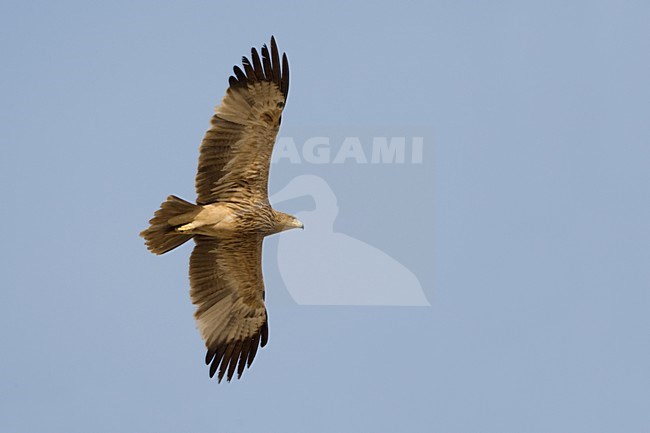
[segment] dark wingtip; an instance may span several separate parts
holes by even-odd
[[[209,366],[209,375],[211,379],[216,375],[218,384],[225,378],[228,383],[235,377],[240,379],[245,369],[250,367],[257,352],[258,347],[265,345],[268,340],[268,321],[265,321],[259,331],[249,338],[244,340],[238,340],[227,343],[211,345],[207,350],[205,361]]]
[[[244,84],[246,84],[246,76],[245,74],[239,66],[235,65],[233,68],[233,70],[237,79],[239,83]]]
[[[233,69],[235,75],[229,78],[229,87],[244,86],[250,83],[261,81],[270,81],[275,82],[286,99],[288,94],[289,82],[289,68],[286,53],[282,53],[281,61],[275,37],[271,35],[270,50],[265,43],[261,49],[261,58],[255,47],[251,48],[251,55],[250,59],[245,56],[242,57],[242,67],[236,66]]]
[[[247,57],[243,55],[242,60],[242,65],[243,65],[246,76],[248,82],[254,82],[258,81],[257,78],[256,74],[251,63]]]
[[[286,99],[288,95],[289,85],[289,67],[287,58],[286,53],[283,53],[282,58],[282,68],[281,87],[281,91]]]
[[[251,56],[254,72],[255,70],[256,77],[258,81],[262,81],[266,79],[261,61],[258,52],[254,46],[252,49],[251,47]]]
[[[267,344],[268,340],[268,321],[267,321],[262,325],[261,332],[261,347],[263,347]]]
[[[206,365],[210,365],[216,353],[216,349],[214,348],[212,349],[208,349],[206,353],[205,359],[205,363]]]

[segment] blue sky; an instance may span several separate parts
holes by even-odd
[[[35,2],[3,2],[0,8],[0,67],[1,217],[0,332],[3,349],[0,364],[0,430],[11,432],[258,432],[559,432],[650,432],[650,128],[650,29],[650,8],[645,2],[302,2],[225,2]],[[266,241],[264,262],[271,339],[241,380],[222,385],[208,379],[203,346],[193,321],[187,281],[188,245],[160,258],[149,254],[137,235],[168,193],[192,199],[198,146],[213,109],[223,95],[231,69],[250,48],[267,42],[273,33],[290,58],[292,82],[281,134],[293,137],[329,136],[334,152],[344,136],[358,136],[365,147],[373,136],[425,137],[422,164],[293,164],[283,159],[272,167],[270,189],[276,192],[298,175],[311,174],[325,178],[337,197],[339,212],[333,229],[387,252],[417,276],[431,307],[370,307],[297,305],[291,298],[277,267],[278,238]],[[296,212],[315,206],[305,197],[285,203],[283,210]]]

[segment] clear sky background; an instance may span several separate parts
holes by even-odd
[[[338,432],[543,433],[649,432],[650,422],[650,6],[643,1],[437,2],[133,2],[3,2],[0,8],[0,190],[0,252],[0,429],[4,432]],[[137,235],[162,200],[171,193],[192,199],[198,146],[213,109],[222,97],[231,69],[250,48],[268,41],[272,33],[290,57],[292,80],[282,135],[409,135],[425,137],[424,161],[420,165],[304,164],[277,163],[272,169],[271,190],[278,190],[299,173],[323,176],[337,195],[340,212],[334,229],[384,250],[417,275],[432,307],[343,307],[295,305],[276,269],[277,239],[266,242],[265,265],[271,339],[241,380],[222,385],[209,380],[188,294],[187,265],[190,245],[159,258],[148,253]],[[310,200],[295,200],[282,209],[296,211]]]

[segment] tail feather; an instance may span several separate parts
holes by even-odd
[[[188,222],[191,220],[195,212],[200,207],[172,195],[167,198],[167,199],[155,213],[153,218],[149,222],[151,226],[139,234],[145,239],[145,243],[148,249],[153,253],[158,255],[163,254],[179,246],[192,238],[193,235],[180,233],[175,230],[175,225],[170,224],[170,219],[179,217],[188,214]]]

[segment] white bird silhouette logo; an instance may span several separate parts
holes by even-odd
[[[365,305],[388,306],[430,306],[418,278],[407,268],[382,250],[345,234],[334,232],[333,226],[338,213],[337,199],[329,184],[321,177],[313,175],[302,175],[293,179],[281,190],[271,196],[270,201],[275,203],[303,196],[312,196],[316,206],[312,211],[301,211],[295,214],[305,225],[305,230],[298,237],[289,232],[278,240],[278,265],[281,276],[290,294],[298,304],[311,305]]]

